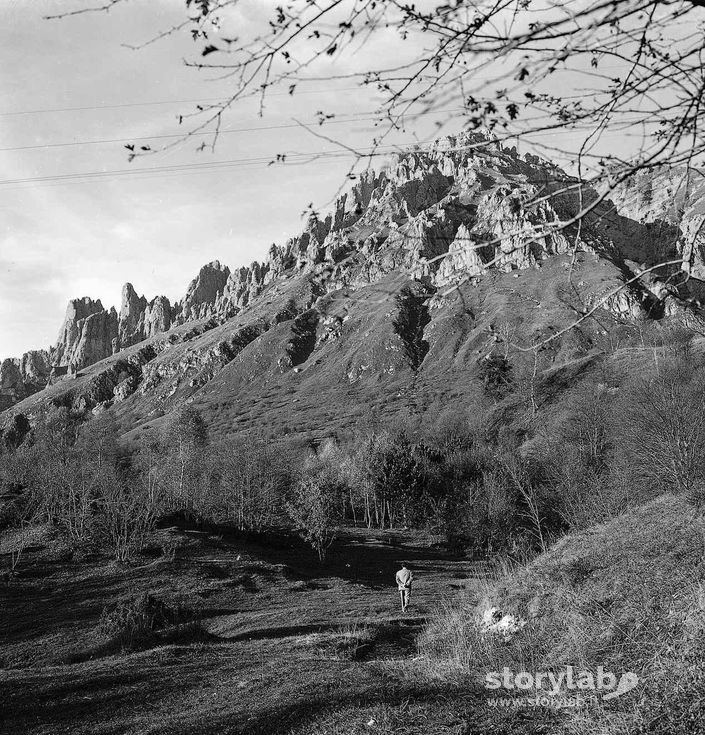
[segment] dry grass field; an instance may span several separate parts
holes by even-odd
[[[116,565],[89,553],[70,559],[49,540],[39,538],[24,553],[12,582],[0,590],[2,625],[0,631],[0,728],[3,733],[104,733],[325,733],[340,732],[471,733],[471,712],[482,693],[470,687],[431,682],[418,666],[416,639],[422,625],[441,600],[470,591],[486,569],[484,563],[450,558],[418,537],[350,529],[333,548],[324,568],[294,539],[283,537],[273,546],[200,532],[159,530],[149,553],[130,565]],[[180,614],[177,622],[162,619],[150,630],[127,636],[104,613],[126,600],[135,615],[146,598]],[[404,557],[412,564],[417,580],[408,612],[402,616],[394,583],[394,572]]]

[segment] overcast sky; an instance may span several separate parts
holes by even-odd
[[[223,121],[224,129],[260,128],[223,134],[214,152],[196,152],[194,143],[128,164],[124,143],[134,138],[177,133],[176,115],[192,111],[199,100],[215,99],[228,89],[226,82],[208,81],[209,75],[185,68],[180,59],[195,52],[193,44],[182,34],[134,52],[121,44],[143,42],[158,30],[183,19],[183,0],[135,0],[109,12],[45,21],[42,16],[77,5],[63,0],[0,0],[0,97],[4,102],[0,123],[0,359],[54,343],[69,299],[88,296],[119,307],[121,285],[128,281],[149,298],[161,293],[178,300],[202,264],[217,259],[231,267],[263,259],[271,242],[281,243],[302,229],[302,212],[310,202],[324,209],[343,182],[350,158],[325,158],[306,165],[286,166],[240,163],[217,170],[184,173],[164,172],[143,177],[117,174],[91,179],[6,183],[22,179],[101,171],[119,171],[186,164],[274,157],[278,152],[331,150],[335,147],[297,127],[293,120],[314,121],[316,110],[332,111],[349,120],[327,128],[328,133],[354,145],[369,145],[373,124],[363,118],[374,106],[373,92],[358,91],[351,84],[323,82],[301,86],[297,94],[271,96],[262,119],[255,104],[245,104]],[[236,20],[239,25],[263,19],[269,2],[244,3]],[[90,141],[118,139],[126,141],[94,145]],[[291,126],[268,131],[261,127]]]

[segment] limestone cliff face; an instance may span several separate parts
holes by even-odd
[[[19,394],[23,387],[23,383],[18,359],[7,358],[0,363],[0,408],[5,408],[13,404],[18,398]]]
[[[144,339],[144,318],[148,300],[143,296],[138,296],[132,284],[128,282],[123,286],[118,328],[119,347],[126,347]]]
[[[399,269],[436,287],[445,287],[494,269],[505,272],[536,267],[549,257],[577,249],[588,252],[601,251],[615,257],[652,263],[674,255],[666,240],[642,224],[620,217],[606,217],[611,203],[605,203],[586,216],[579,231],[576,225],[562,226],[578,213],[581,201],[573,179],[551,163],[530,155],[523,156],[478,133],[466,133],[441,139],[425,149],[401,154],[392,166],[380,173],[365,172],[351,190],[338,199],[332,213],[324,217],[311,216],[302,233],[280,246],[272,245],[266,262],[234,271],[212,312],[225,319],[252,301],[264,287],[287,274],[310,273],[319,276],[324,290],[372,284]],[[596,192],[584,186],[583,204],[598,196]]]
[[[247,307],[261,292],[265,285],[265,280],[270,265],[254,262],[248,267],[241,267],[230,272],[222,290],[216,297],[209,311],[209,315],[215,315],[220,321],[233,317],[243,308]]]
[[[113,354],[113,343],[118,331],[118,319],[116,310],[112,308],[108,311],[104,310],[90,315],[79,323],[79,336],[71,352],[67,362],[71,367],[77,370],[101,360]]]
[[[0,411],[45,387],[48,381],[51,367],[49,353],[43,350],[26,352],[21,358],[17,359],[8,358],[0,362]]]
[[[338,198],[330,214],[311,214],[302,232],[281,245],[272,245],[265,261],[231,270],[217,261],[207,264],[191,282],[183,299],[172,306],[164,296],[147,303],[128,283],[123,292],[117,347],[122,349],[155,334],[196,319],[214,318],[221,323],[251,305],[265,289],[282,278],[308,273],[317,278],[322,293],[345,287],[358,288],[378,281],[397,270],[443,289],[471,277],[479,277],[491,269],[505,271],[537,267],[547,258],[577,248],[586,252],[624,250],[621,257],[635,259],[635,252],[652,250],[654,259],[665,254],[656,250],[654,234],[638,223],[605,225],[601,207],[585,219],[582,228],[558,226],[576,214],[580,201],[570,176],[549,162],[530,155],[522,156],[477,132],[442,138],[427,148],[400,155],[384,172],[365,171],[348,191]],[[584,199],[598,194],[586,188]]]
[[[238,284],[223,295],[235,306],[242,307],[242,293],[250,295],[288,272],[322,272],[331,287],[346,285],[359,286],[377,281],[399,268],[416,278],[428,278],[433,285],[442,286],[472,275],[480,275],[490,267],[506,270],[531,267],[543,258],[566,251],[571,245],[566,234],[555,232],[554,224],[576,203],[560,200],[554,205],[544,202],[524,206],[549,184],[556,190],[568,181],[567,175],[550,164],[533,157],[521,158],[514,149],[505,149],[480,134],[467,134],[442,139],[427,149],[403,154],[389,169],[380,173],[366,172],[350,191],[338,199],[333,212],[322,219],[312,215],[302,233],[281,246],[273,246],[266,263],[237,272]],[[589,248],[587,237],[580,243]]]
[[[115,348],[123,349],[161,332],[169,331],[172,321],[172,308],[168,299],[164,296],[157,296],[150,302],[143,296],[138,296],[131,283],[126,283],[123,287],[118,323],[118,341]]]
[[[175,321],[177,325],[188,321],[212,316],[216,311],[215,306],[221,298],[224,291],[230,275],[229,268],[221,265],[219,261],[214,261],[202,267],[196,278],[192,280],[188,287],[187,292],[182,302],[177,307],[179,309]]]
[[[55,345],[50,352],[50,364],[58,368],[67,367],[71,373],[77,371],[156,334],[167,331],[172,326],[173,310],[167,297],[157,296],[150,302],[143,296],[138,295],[130,282],[123,287],[119,314],[114,308],[106,310],[99,299],[95,301],[87,297],[70,301]],[[55,370],[55,377],[65,374],[66,370]]]
[[[671,229],[670,236],[675,244],[675,250],[683,259],[683,270],[695,279],[705,280],[705,202],[705,186],[700,172],[682,167],[662,167],[655,171],[646,170],[638,171],[609,194],[620,214],[659,230]]]
[[[33,391],[45,386],[50,372],[50,360],[48,351],[44,350],[34,350],[23,354],[20,360],[20,373],[25,387]]]
[[[168,299],[164,296],[158,296],[146,305],[144,316],[144,339],[162,332],[168,331],[171,326],[172,320],[172,308]]]
[[[100,300],[94,301],[87,297],[70,301],[55,345],[52,349],[51,356],[52,365],[67,366],[77,370],[105,358],[113,353],[113,342],[118,336],[118,319],[116,310],[112,307],[109,312],[104,309]]]

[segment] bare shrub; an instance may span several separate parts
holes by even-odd
[[[98,634],[120,643],[124,651],[149,645],[155,641],[157,631],[172,626],[183,626],[194,622],[197,617],[193,610],[184,605],[169,606],[150,593],[144,593],[124,598],[112,605],[104,608],[97,626]]]
[[[175,413],[164,438],[164,449],[162,481],[173,509],[181,511],[188,517],[194,516],[200,495],[204,472],[205,449],[208,444],[208,432],[204,420],[198,411],[190,406],[184,406]]]
[[[231,442],[225,442],[213,448],[209,461],[212,474],[210,504],[210,514],[234,524],[238,529],[259,531],[275,523],[280,518],[284,492],[289,473],[296,462],[286,463],[289,458],[279,445],[263,438],[246,436]]]
[[[142,550],[148,534],[153,528],[156,521],[156,509],[138,489],[129,487],[114,477],[113,480],[105,484],[104,493],[101,499],[102,521],[102,536],[118,562],[126,562],[134,552]]]
[[[614,429],[623,451],[633,466],[637,479],[651,489],[678,493],[693,501],[697,501],[700,487],[705,480],[705,370],[693,370],[687,363],[663,364],[656,376],[637,380],[623,392],[621,403],[623,413],[619,423]]]

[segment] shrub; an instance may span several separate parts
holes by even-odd
[[[680,494],[698,506],[701,501],[701,486],[705,480],[705,372],[702,368],[694,370],[688,363],[679,362],[662,366],[659,373],[651,379],[639,378],[622,393],[623,416],[621,425],[614,428],[621,441],[620,449],[634,468],[637,480],[646,487],[658,491],[665,490]]]
[[[490,396],[498,400],[503,398],[511,392],[513,388],[512,368],[507,357],[494,353],[481,358],[478,362],[479,375],[484,387],[486,393]]]
[[[359,659],[369,647],[374,637],[374,630],[365,622],[351,621],[340,626],[337,631],[337,639],[334,645],[336,657],[344,659],[355,660]]]
[[[187,624],[194,621],[196,616],[192,610],[183,605],[170,607],[153,595],[145,592],[141,594],[124,598],[113,605],[104,608],[98,623],[98,633],[121,644],[121,648],[128,650],[146,646],[154,642],[156,638],[156,631],[170,626]]]

